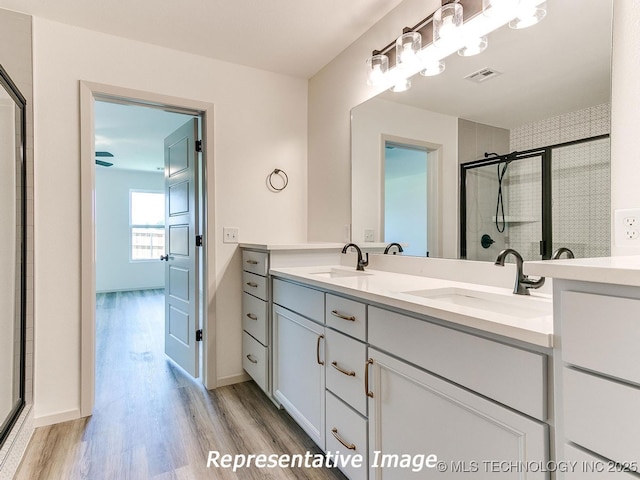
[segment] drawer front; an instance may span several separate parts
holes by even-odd
[[[242,254],[242,269],[249,272],[254,273],[258,275],[266,276],[268,271],[268,254],[265,252],[259,252],[247,250],[244,250]]]
[[[547,420],[547,382],[546,377],[547,359],[545,355],[520,349],[417,319],[370,306],[368,310],[368,338],[371,345],[403,358],[414,364],[540,420]]]
[[[265,346],[269,346],[267,331],[268,306],[267,302],[243,292],[242,309],[242,317],[243,329]]]
[[[340,452],[342,456],[353,455],[362,455],[363,462],[359,468],[349,462],[340,469],[352,480],[366,480],[368,471],[367,450],[367,420],[359,415],[329,392],[326,392],[326,452]]]
[[[638,480],[639,477],[625,472],[619,472],[618,468],[613,461],[603,460],[571,445],[567,444],[564,447],[567,470],[564,476],[565,480],[588,480],[592,479],[605,480]]]
[[[563,372],[565,435],[566,439],[580,445],[609,459],[619,462],[640,462],[640,389],[575,370],[565,368]]]
[[[267,278],[251,273],[243,271],[242,273],[243,291],[255,296],[263,300],[268,300],[267,289]]]
[[[273,302],[281,306],[313,320],[320,323],[324,323],[324,293],[320,291],[315,290],[292,283],[275,278],[273,279]]]
[[[359,302],[339,297],[331,294],[326,294],[326,304],[325,323],[329,326],[363,341],[366,341],[366,306]]]
[[[243,332],[243,357],[242,364],[244,369],[265,392],[267,391],[268,368],[267,353],[267,347],[263,346],[255,339],[245,332]]]
[[[564,361],[595,371],[640,383],[640,310],[640,300],[573,292],[562,292],[561,301],[562,329],[561,333],[563,356]]]
[[[364,391],[364,367],[366,360],[366,345],[333,330],[326,329],[325,334],[326,340],[325,349],[326,360],[325,364],[326,372],[326,388],[332,392],[361,413],[366,416],[367,398]]]

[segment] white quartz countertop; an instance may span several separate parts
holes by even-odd
[[[468,283],[367,269],[367,272],[355,272],[355,268],[335,266],[272,268],[269,273],[276,277],[296,281],[328,291],[359,298],[363,300],[441,319],[453,323],[500,335],[544,347],[552,347],[553,333],[552,296],[532,292],[530,296],[514,295],[511,289],[492,287]]]
[[[616,257],[583,258],[524,262],[524,273],[529,275],[571,280],[635,286],[640,286],[640,256],[620,256]]]
[[[246,243],[244,242],[239,244],[240,248],[274,251],[282,251],[321,250],[327,250],[342,249],[345,243],[322,243],[324,242],[310,243],[284,244],[272,243]]]

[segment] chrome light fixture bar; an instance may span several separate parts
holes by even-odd
[[[405,27],[401,35],[380,50],[374,50],[371,57],[367,60],[367,83],[375,87],[388,88],[395,92],[405,91],[411,86],[410,77],[419,72],[425,76],[437,75],[445,70],[444,59],[455,52],[462,56],[469,56],[479,54],[487,48],[488,42],[487,36],[493,31],[507,24],[512,28],[523,28],[533,25],[543,19],[546,14],[546,0],[444,0],[442,6],[413,27]]]

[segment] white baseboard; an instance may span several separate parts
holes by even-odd
[[[217,379],[216,388],[219,387],[231,385],[238,383],[244,382],[250,380],[251,378],[247,373],[243,373],[241,374],[228,376]]]
[[[81,418],[80,409],[74,409],[54,414],[37,417],[34,418],[34,427],[40,427],[77,419]]]

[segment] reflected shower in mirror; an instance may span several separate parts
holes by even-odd
[[[9,431],[24,405],[24,396],[25,274],[25,224],[24,217],[25,207],[24,114],[25,100],[13,83],[5,70],[0,65],[0,172],[0,258],[2,266],[0,270],[0,446],[7,437]]]
[[[461,258],[460,185],[460,164],[485,159],[484,154],[493,152],[502,155],[610,133],[609,124],[612,0],[549,0],[547,17],[537,25],[521,31],[504,27],[490,34],[487,50],[473,57],[449,56],[444,73],[433,77],[413,76],[411,89],[402,93],[384,92],[353,109],[351,119],[352,159],[352,238],[354,242],[398,242],[410,248],[410,242],[396,228],[391,238],[385,224],[395,221],[385,211],[385,141],[427,146],[429,154],[433,153],[435,171],[428,168],[427,198],[435,200],[427,203],[427,249],[417,248],[414,254],[453,258]],[[574,147],[570,155],[560,152],[554,156],[555,182],[552,188],[562,191],[573,188],[569,179],[588,176],[588,171],[599,171],[596,190],[581,187],[589,202],[609,203],[608,144],[607,140],[599,143],[596,157],[584,159],[584,149]],[[576,230],[570,230],[565,218],[575,207],[568,207],[553,218],[553,246],[572,245],[585,256],[607,254],[609,232],[591,224],[593,218],[583,217],[585,223]],[[475,259],[494,261],[504,234],[494,224],[492,230],[480,232],[477,248],[483,253]],[[515,201],[507,185],[521,173],[510,165],[505,174],[503,198],[505,213]],[[490,219],[496,215],[497,171],[491,168],[491,199],[482,215]],[[533,237],[521,240],[530,250],[542,240],[539,227]],[[421,202],[406,202],[405,210],[423,207]],[[593,241],[597,237],[599,246],[595,249],[579,246]],[[396,223],[412,218],[406,211],[401,211]],[[588,241],[582,233],[587,229],[597,232]],[[507,221],[506,227],[514,240],[517,233]],[[481,244],[484,233],[487,246],[486,250]],[[567,206],[568,200],[557,198]],[[542,209],[537,202],[533,208]]]

